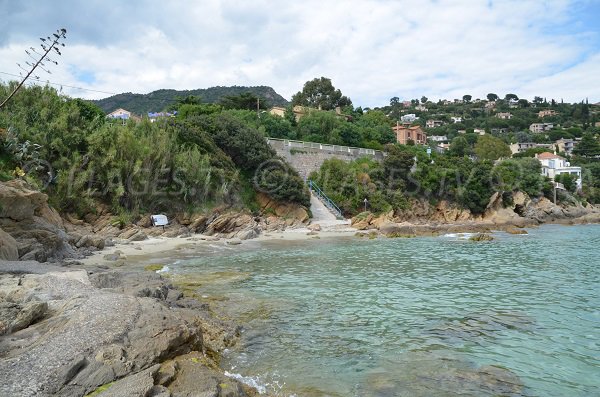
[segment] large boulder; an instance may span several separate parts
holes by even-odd
[[[55,210],[48,206],[47,195],[33,189],[20,179],[0,183],[0,227],[15,240],[19,259],[24,260],[33,259],[43,262],[50,260],[58,260],[80,256],[69,243],[71,239],[65,231],[62,219]],[[4,233],[0,233],[0,254],[14,259],[14,246],[13,241],[6,237]]]
[[[0,260],[18,260],[19,256],[17,242],[12,236],[0,229]]]
[[[413,236],[416,234],[414,225],[405,223],[386,222],[379,226],[379,232],[389,237],[409,236]]]
[[[299,223],[304,223],[308,222],[310,218],[307,209],[299,204],[289,203],[282,203],[274,200],[264,193],[259,193],[257,196],[257,200],[263,214],[272,213],[279,217],[289,220],[288,224],[291,225]]]
[[[9,218],[15,221],[20,221],[30,219],[35,215],[40,213],[40,209],[47,204],[47,195],[38,191],[30,189],[24,181],[18,180],[11,180],[11,181],[0,183],[0,218]]]
[[[351,226],[359,230],[365,230],[371,228],[372,228],[371,223],[371,222],[374,218],[374,215],[370,212],[364,212],[359,214],[351,219]]]

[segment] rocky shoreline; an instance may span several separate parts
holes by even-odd
[[[520,192],[515,192],[507,199],[497,193],[491,198],[486,210],[482,215],[473,215],[468,210],[464,210],[443,201],[435,205],[424,202],[414,202],[410,211],[402,211],[398,213],[390,213],[377,216],[368,212],[360,214],[353,218],[351,222],[352,227],[358,230],[363,234],[369,232],[391,237],[435,236],[450,233],[489,233],[495,230],[505,231],[514,234],[526,234],[525,228],[537,227],[543,224],[575,225],[580,224],[600,223],[600,207],[589,204],[585,207],[578,203],[569,206],[557,205],[545,198],[533,199]]]
[[[52,265],[29,261],[12,262],[4,261],[0,263],[0,396],[84,396],[95,392],[94,396],[162,397],[171,396],[257,396],[256,390],[224,375],[218,365],[220,352],[236,343],[240,329],[234,324],[215,317],[206,305],[185,296],[168,281],[154,272],[86,266],[74,262]]]

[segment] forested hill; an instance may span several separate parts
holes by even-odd
[[[181,90],[163,89],[144,94],[123,93],[99,100],[92,101],[107,113],[119,108],[123,108],[136,114],[161,111],[174,102],[177,97],[186,97],[191,95],[200,97],[203,103],[214,103],[226,96],[236,96],[241,94],[250,92],[258,97],[267,101],[269,106],[286,106],[290,103],[272,88],[267,86],[257,86],[253,87],[235,86],[227,87],[217,86],[212,88],[189,90]]]

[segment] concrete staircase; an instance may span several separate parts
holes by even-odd
[[[311,224],[319,224],[322,231],[344,231],[349,228],[350,221],[346,219],[340,219],[311,191],[311,199],[310,197],[311,204],[310,209],[313,216],[311,220]]]

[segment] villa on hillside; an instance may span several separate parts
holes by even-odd
[[[549,109],[545,110],[542,110],[538,112],[538,117],[541,118],[548,116],[554,116],[557,114],[555,110]]]
[[[553,144],[544,144],[529,142],[521,142],[523,143],[519,143],[511,144],[510,147],[512,154],[515,154],[524,152],[529,149],[533,149],[542,148],[552,150],[553,148]]]
[[[554,127],[554,123],[532,123],[529,128],[532,133],[542,133],[550,130]]]
[[[410,141],[412,141],[416,144],[421,145],[427,145],[427,135],[420,126],[415,126],[397,125],[392,128],[396,136],[398,143],[405,145]]]
[[[508,119],[508,120],[512,119],[513,115],[509,112],[500,112],[496,114],[496,117],[500,119]]]
[[[542,175],[543,175],[555,180],[557,176],[564,174],[569,174],[577,177],[576,183],[577,185],[577,189],[581,189],[582,185],[582,172],[581,167],[571,166],[569,162],[567,162],[565,158],[549,152],[544,152],[535,156],[542,163]]]
[[[427,120],[426,123],[426,128],[434,128],[442,126],[444,123],[443,121],[439,120]]]
[[[441,136],[437,135],[433,135],[428,137],[429,141],[434,142],[446,142],[448,141],[448,137],[445,135]]]
[[[308,107],[304,106],[297,105],[292,108],[296,121],[298,121],[303,117],[308,114],[312,112],[316,112],[325,111],[325,110]],[[274,107],[269,110],[270,115],[275,115],[281,117],[285,117],[286,108],[282,107]],[[352,116],[348,115],[342,113],[340,107],[336,107],[335,112],[336,116],[346,119],[346,120],[351,122]]]
[[[118,120],[122,120],[122,124],[125,125],[127,121],[127,120],[131,119],[135,121],[139,121],[142,119],[141,118],[133,114],[133,113],[122,108],[118,108],[106,116],[107,119]]]
[[[121,108],[119,108],[105,116],[108,118],[117,119],[121,119],[126,120],[132,117],[133,114],[131,112]]]
[[[166,112],[148,112],[148,118],[149,118],[151,122],[155,122],[157,119],[174,117],[177,115],[177,111],[172,112],[174,113]]]
[[[561,138],[555,142],[559,152],[564,153],[568,155],[572,155],[573,150],[577,144],[578,144],[581,139],[582,138],[571,139],[567,139]]]
[[[419,119],[415,114],[407,114],[402,116],[401,117],[401,121],[404,123],[411,123]]]

